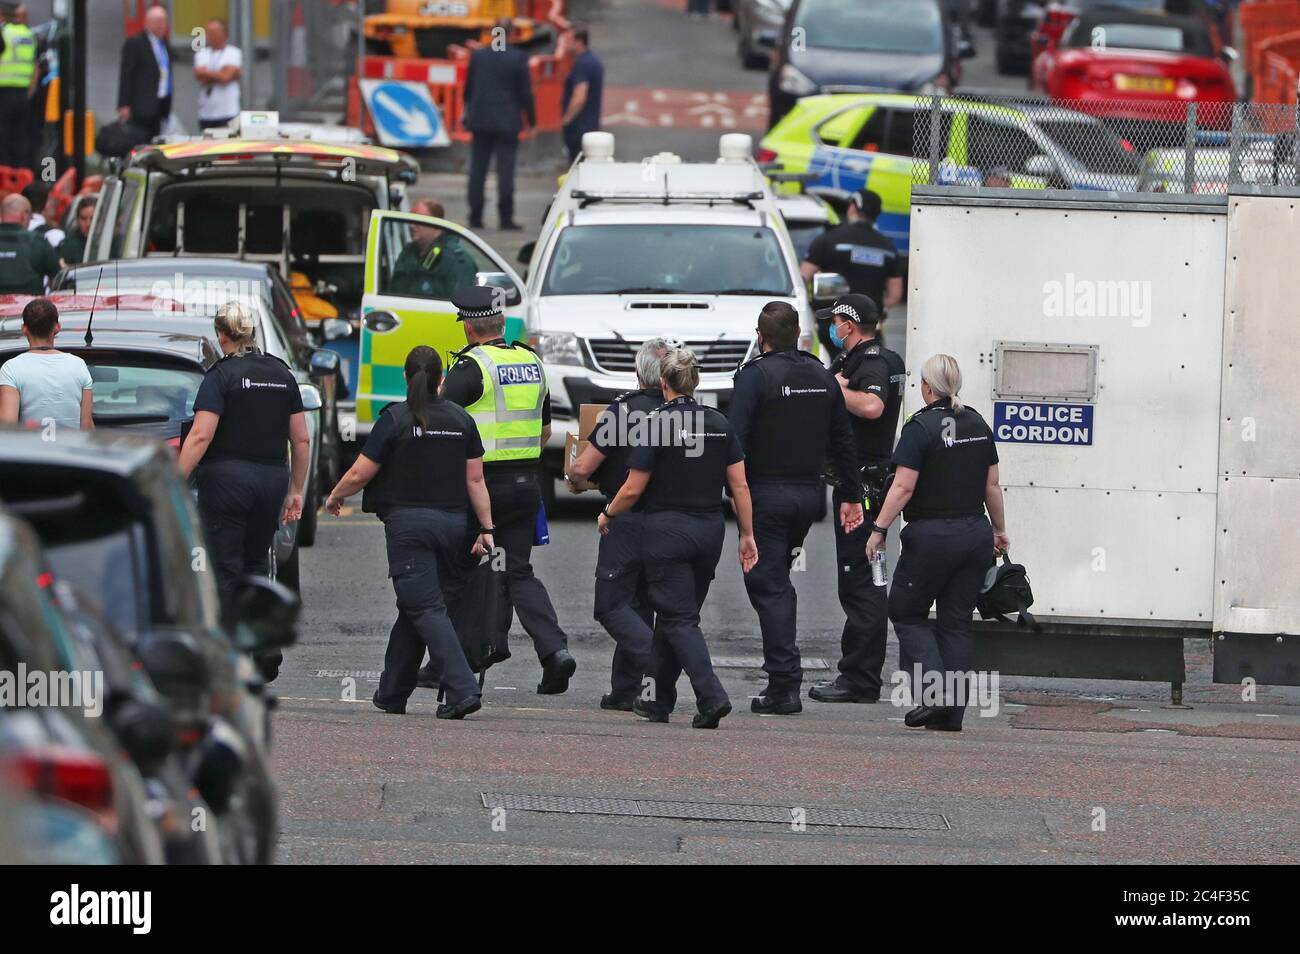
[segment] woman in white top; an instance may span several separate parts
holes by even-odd
[[[29,350],[6,361],[0,369],[0,423],[20,423],[39,427],[54,426],[88,430],[94,427],[92,415],[92,377],[84,359],[55,349],[53,342],[60,329],[57,307],[47,298],[35,298],[23,309],[23,331],[29,342]]]

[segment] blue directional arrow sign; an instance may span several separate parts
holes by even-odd
[[[445,146],[450,145],[450,139],[439,111],[433,101],[428,87],[422,83],[379,80],[361,80],[361,91],[374,124],[378,140],[382,145],[413,148]]]

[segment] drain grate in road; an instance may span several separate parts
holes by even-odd
[[[758,823],[787,825],[800,821],[809,826],[867,828],[905,830],[948,831],[951,825],[943,814],[924,812],[894,812],[805,807],[656,800],[613,797],[607,798],[483,792],[481,798],[485,808],[535,812]]]

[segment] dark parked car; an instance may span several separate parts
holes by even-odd
[[[182,300],[187,312],[211,316],[227,296],[256,301],[257,309],[274,325],[274,339],[266,348],[286,360],[304,382],[310,379],[321,393],[321,432],[318,465],[319,487],[332,488],[341,475],[343,464],[343,441],[340,433],[337,404],[345,395],[346,388],[336,352],[317,356],[318,349],[328,341],[349,337],[352,326],[340,319],[326,320],[309,329],[291,292],[276,266],[263,262],[210,257],[180,256],[167,258],[148,258],[85,264],[65,269],[51,281],[51,291],[72,291],[82,295],[130,294]],[[313,361],[326,362],[332,371],[313,371]],[[314,517],[310,521],[306,546],[314,535]]]
[[[296,603],[286,589],[266,580],[249,586],[240,623],[232,633],[220,628],[215,590],[192,496],[176,472],[174,457],[159,443],[117,433],[64,432],[57,441],[45,441],[37,430],[0,430],[0,501],[34,526],[53,577],[67,582],[103,607],[109,622],[120,631],[168,706],[191,779],[217,818],[217,829],[226,861],[265,862],[271,859],[275,829],[275,796],[268,768],[270,695],[248,654],[291,643]]]
[[[171,338],[174,346],[184,352],[194,338],[205,338],[212,353],[219,353],[210,316],[188,313],[176,301],[129,295],[55,293],[49,294],[59,309],[62,330],[56,341],[60,348],[95,350],[102,342],[121,341],[128,335],[142,347]],[[317,382],[331,377],[337,367],[337,354],[315,350],[308,368],[294,366],[291,351],[262,310],[254,309],[259,318],[258,346],[289,363],[300,383],[312,447],[312,461],[304,496],[303,519],[281,526],[275,540],[272,558],[273,576],[292,588],[298,588],[299,547],[313,544],[323,488],[319,465],[323,436],[323,402]],[[187,370],[175,366],[160,380],[154,370],[147,381],[135,370],[128,371],[126,385],[121,384],[122,367],[109,363],[95,386],[94,410],[101,426],[123,425],[133,430],[147,430],[151,424],[138,416],[112,420],[115,404],[120,411],[143,400],[145,410],[156,410],[155,419],[168,414],[169,421],[153,420],[154,436],[180,436],[174,418],[192,419],[192,405],[199,383],[192,366]],[[30,296],[0,295],[0,361],[26,347],[21,331],[21,311]],[[188,380],[195,390],[187,395],[179,385]],[[84,344],[87,327],[93,332],[91,345]],[[134,384],[144,384],[145,394],[131,391]],[[116,370],[119,384],[110,380]]]
[[[973,48],[958,39],[944,2],[934,0],[795,0],[786,16],[768,79],[769,125],[774,125],[803,96],[840,91],[880,91],[925,92],[955,89],[961,77],[961,57],[974,54]]]

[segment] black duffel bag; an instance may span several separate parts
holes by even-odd
[[[480,675],[480,686],[483,675],[490,666],[509,658],[508,633],[513,611],[506,592],[506,574],[504,570],[493,570],[491,555],[468,569],[459,603],[452,617],[452,622],[471,670]]]
[[[149,142],[150,136],[144,128],[136,124],[119,120],[102,126],[95,137],[95,149],[102,157],[119,158],[127,156],[135,147]]]
[[[1021,626],[1028,625],[1039,628],[1033,616],[1028,611],[1033,604],[1034,599],[1026,569],[1022,564],[1011,563],[1008,553],[1003,552],[1000,565],[995,556],[984,582],[976,607],[982,619],[997,619],[1003,622],[1010,622],[1007,616],[1012,613],[1018,613],[1017,624]]]

